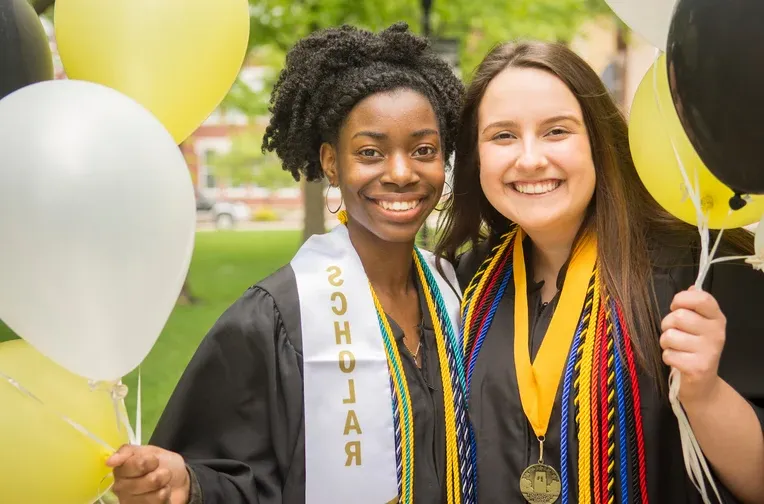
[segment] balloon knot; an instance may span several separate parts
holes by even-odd
[[[127,386],[121,383],[117,383],[119,384],[115,384],[111,391],[112,398],[116,400],[124,400],[128,393],[128,390]]]
[[[735,211],[739,210],[746,206],[747,202],[740,193],[736,192],[734,196],[730,198],[729,205],[732,210]]]
[[[110,394],[113,400],[124,400],[128,394],[128,387],[120,381],[115,382],[105,381],[99,381],[89,380],[89,387],[91,391],[104,391]]]

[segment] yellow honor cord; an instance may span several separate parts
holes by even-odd
[[[433,325],[435,335],[440,366],[440,371],[444,397],[446,436],[446,477],[447,503],[462,502],[457,437],[455,423],[454,393],[449,371],[448,358],[446,351],[446,336],[440,323],[431,291],[426,287],[428,283],[421,265],[414,252],[414,259],[417,271]]]
[[[531,365],[529,346],[529,315],[522,229],[518,229],[515,241],[513,260],[515,293],[515,325],[514,344],[515,364],[522,407],[537,437],[545,436],[559,385],[567,359],[570,347],[583,308],[589,282],[597,257],[595,237],[586,237],[576,250],[570,263],[558,305],[535,360]]]
[[[410,453],[410,461],[403,460],[402,464],[406,465],[406,463],[413,473],[414,463],[414,439],[413,410],[411,415],[400,414],[400,422],[405,422],[407,425],[401,425],[401,451],[403,454]],[[402,409],[402,404],[411,404],[410,394],[405,376],[400,382],[394,378],[391,380],[398,398],[399,409]],[[369,283],[370,290],[375,307],[380,316],[386,333],[392,337],[393,332],[389,324],[388,318],[371,284]],[[404,481],[402,485],[402,490],[400,498],[400,502],[405,504],[413,503],[413,481]],[[403,367],[397,346],[393,349],[392,356],[386,351],[389,369],[396,369],[403,370]]]
[[[577,419],[579,424],[578,433],[578,462],[579,502],[588,504],[592,502],[591,475],[592,430],[591,411],[591,377],[595,346],[595,334],[600,302],[600,278],[599,271],[595,271],[594,291],[592,309],[583,343],[583,351],[580,366],[579,382],[576,384],[576,388],[581,391],[578,407],[579,415]]]

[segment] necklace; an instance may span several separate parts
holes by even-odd
[[[418,355],[421,349],[422,344],[420,338],[420,340],[417,345],[416,349],[413,353],[407,344],[406,347],[412,355],[414,360],[417,361],[418,359]],[[404,340],[404,344],[405,346],[405,342]]]
[[[419,340],[416,347],[416,351],[412,351],[410,347],[406,342],[406,337],[404,333],[404,340],[403,338],[404,345],[412,356],[418,367],[418,363],[419,365],[418,356],[422,346],[422,342],[423,334],[422,330],[423,324],[423,319],[417,327],[417,331],[419,335]]]

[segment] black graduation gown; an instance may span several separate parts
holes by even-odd
[[[522,409],[514,364],[514,286],[511,280],[497,309],[477,360],[471,384],[469,412],[476,433],[478,461],[478,493],[481,503],[525,503],[518,483],[522,470],[539,460],[539,445]],[[723,263],[712,266],[704,288],[716,297],[727,319],[727,336],[719,371],[721,377],[754,404],[764,429],[764,317],[760,314],[764,301],[764,274],[744,264]],[[659,395],[649,378],[642,373],[640,377],[649,502],[671,504],[702,504],[700,495],[686,476],[677,421],[665,396]],[[654,280],[660,318],[668,314],[673,296],[692,285],[697,275],[697,252],[686,245],[682,247],[665,247],[655,252]],[[559,294],[546,306],[541,306],[540,285],[532,281],[530,240],[524,242],[528,283],[529,329],[531,358],[535,358],[556,307]],[[560,472],[561,383],[557,394],[544,445],[544,461]],[[466,287],[485,256],[489,247],[483,246],[460,257],[457,273],[462,289]],[[577,503],[577,446],[572,406],[568,423],[570,435],[569,466],[571,472],[569,502]],[[717,482],[717,486],[728,504],[738,502]],[[564,267],[557,282],[560,289],[564,278]],[[621,502],[618,487],[615,502]],[[664,384],[669,379],[666,366]]]
[[[181,454],[186,460],[192,479],[192,504],[301,504],[305,502],[305,453],[301,319],[294,273],[289,265],[249,289],[223,314],[206,336],[186,369],[159,422],[150,443]],[[443,504],[445,483],[445,437],[443,397],[438,357],[432,325],[420,287],[417,282],[422,310],[422,340],[423,368],[419,370],[403,342],[403,331],[391,320],[391,326],[398,344],[414,408],[415,457],[414,492],[416,504]]]

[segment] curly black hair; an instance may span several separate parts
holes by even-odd
[[[447,63],[432,51],[427,40],[410,32],[406,23],[398,22],[378,34],[346,25],[316,32],[298,42],[287,54],[286,63],[273,89],[270,102],[271,119],[263,137],[262,152],[275,151],[283,163],[283,169],[289,170],[297,181],[303,175],[310,181],[320,180],[323,176],[319,154],[321,143],[336,142],[339,130],[346,116],[359,101],[372,94],[402,88],[415,90],[428,98],[438,118],[444,156],[447,161],[454,150],[460,110],[464,91],[463,85]]]

